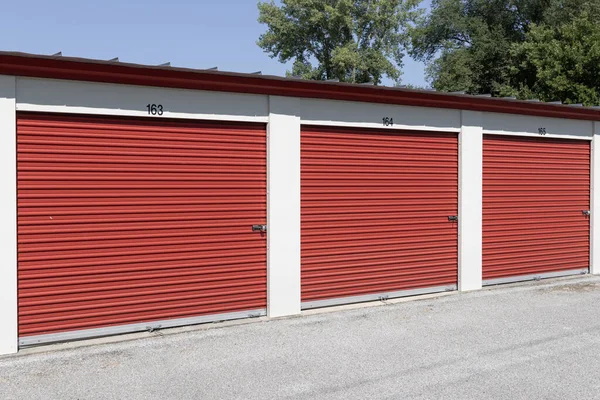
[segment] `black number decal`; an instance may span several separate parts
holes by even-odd
[[[546,129],[545,127],[542,127],[538,128],[538,133],[541,135],[546,135],[547,133]]]
[[[386,126],[393,126],[394,124],[393,118],[388,117],[384,117],[383,119],[382,117],[383,125]]]
[[[163,106],[160,104],[148,104],[147,107],[149,116],[150,115],[163,115]]]

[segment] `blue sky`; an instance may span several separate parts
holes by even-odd
[[[100,1],[78,0],[31,0],[26,1],[8,1],[3,4],[0,31],[0,50],[47,54],[52,54],[62,50],[64,55],[100,59],[119,57],[121,61],[148,64],[159,64],[170,61],[174,66],[196,68],[207,68],[218,66],[220,70],[243,72],[262,71],[266,74],[283,75],[288,67],[269,57],[255,43],[259,35],[265,30],[257,21],[257,0],[171,0],[167,1],[149,0],[108,0]],[[405,58],[403,84],[425,85],[423,65]],[[425,0],[422,4],[429,4],[429,0]]]

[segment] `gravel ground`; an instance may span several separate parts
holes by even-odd
[[[575,278],[499,287],[481,291],[364,308],[358,308],[292,318],[190,330],[182,333],[164,332],[147,334],[141,339],[69,348],[49,347],[0,358],[0,399],[203,399],[562,399],[600,399],[600,277],[585,276]]]

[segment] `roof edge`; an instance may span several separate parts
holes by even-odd
[[[158,66],[150,66],[75,58],[35,55],[22,53],[0,52],[0,74],[30,77],[108,83],[199,90],[337,100],[400,105],[489,112],[584,120],[600,121],[600,110],[586,107],[573,107],[565,105],[497,98],[488,98],[457,94],[342,83],[302,80],[251,74],[232,73]]]

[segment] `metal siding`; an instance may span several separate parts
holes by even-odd
[[[483,154],[483,280],[524,275],[589,268],[590,219],[581,212],[590,209],[590,141],[484,135]]]
[[[266,133],[264,125],[207,123],[164,120],[159,118],[137,119],[18,113],[18,244],[19,336],[27,336],[161,320],[266,308],[266,236],[251,231],[251,224],[266,224]]]
[[[301,221],[302,227],[301,244],[302,258],[301,277],[302,301],[307,302],[335,298],[457,284],[457,222],[448,222],[448,216],[458,215],[458,142],[456,134],[382,130],[360,130],[348,128],[303,127],[301,139]]]

